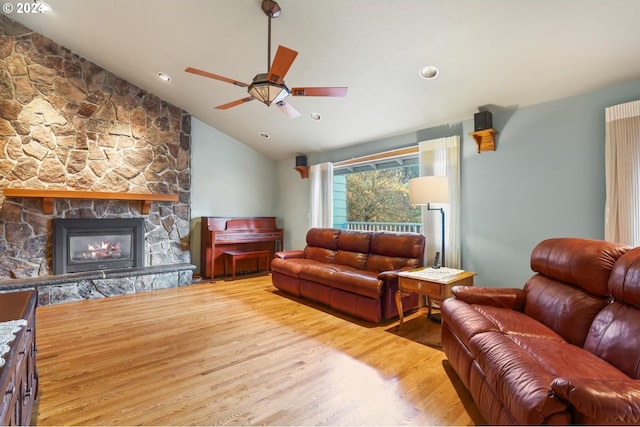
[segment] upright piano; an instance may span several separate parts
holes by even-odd
[[[277,227],[276,217],[201,217],[201,276],[212,279],[224,274],[224,251],[252,251],[267,250],[271,252],[270,261],[275,252],[283,249],[283,229]],[[237,269],[241,271],[251,271],[255,269],[255,261],[249,260],[239,260]],[[246,266],[240,263],[246,262]]]

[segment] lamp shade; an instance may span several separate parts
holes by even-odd
[[[445,176],[423,176],[409,180],[409,194],[410,204],[415,205],[426,205],[430,203],[449,203],[449,193],[448,178]]]

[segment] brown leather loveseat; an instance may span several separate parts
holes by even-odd
[[[376,323],[393,317],[398,314],[394,298],[398,287],[397,272],[422,266],[425,243],[425,237],[416,233],[405,233],[357,231],[328,228],[312,228],[307,232],[306,241],[307,245],[304,250],[283,251],[276,253],[271,263],[272,279],[273,285],[281,291],[326,305],[336,310],[364,320]],[[407,310],[417,306],[418,298],[415,294],[403,299],[403,308]]]
[[[607,424],[640,424],[640,249],[603,241],[572,238],[547,239],[536,246],[531,255],[531,268],[537,273],[527,281],[523,289],[511,289],[459,287],[452,290],[455,296],[442,303],[442,344],[449,361],[469,391],[488,424]]]

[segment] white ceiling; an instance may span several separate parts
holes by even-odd
[[[278,0],[283,14],[272,21],[272,55],[280,44],[300,52],[285,78],[287,86],[349,86],[346,98],[290,97],[286,100],[303,115],[292,120],[275,106],[269,107],[256,100],[224,111],[212,107],[247,96],[245,88],[183,72],[187,65],[248,83],[257,74],[267,71],[267,17],[260,8],[261,0],[46,0],[54,12],[42,15],[9,13],[9,17],[49,37],[78,54],[187,111],[200,120],[276,160],[322,151],[470,119],[479,107],[490,106],[494,109],[520,107],[585,92],[609,85],[640,78],[640,0]],[[418,72],[423,65],[436,65],[440,72],[435,80],[420,79]],[[158,71],[169,73],[173,79],[168,85],[157,78]],[[312,111],[322,115],[320,122],[309,119]],[[258,136],[261,131],[270,134],[269,140]]]

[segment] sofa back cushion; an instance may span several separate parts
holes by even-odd
[[[313,228],[307,231],[306,239],[307,245],[304,250],[305,254],[305,258],[314,260],[320,262],[329,263],[333,263],[338,249],[338,238],[341,230],[329,228]]]
[[[333,263],[349,266],[361,270],[365,268],[366,263],[370,248],[370,244],[372,232],[367,231],[341,230],[341,231],[338,237],[338,250]]]
[[[416,268],[422,266],[423,262],[425,242],[425,238],[422,234],[411,233],[377,232],[372,234],[370,249],[370,253],[366,265],[366,269],[372,271],[381,272],[391,270]]]
[[[538,273],[527,281],[524,288],[526,295],[524,313],[541,322],[552,329],[570,343],[582,347],[594,317],[607,305],[607,298],[593,295],[579,287],[558,281]]]
[[[312,228],[308,230],[306,237],[306,242],[308,246],[317,247],[328,249],[335,251],[337,251],[338,247],[338,238],[340,234],[341,230],[340,229],[326,228]]]
[[[531,267],[537,274],[527,281],[524,288],[526,295],[524,312],[551,328],[569,342],[583,347],[593,319],[608,302],[609,292],[608,283],[615,261],[630,249],[628,246],[596,240],[577,238],[556,238],[546,240],[538,244],[531,253]]]
[[[640,248],[637,248],[620,257],[613,270],[609,281],[609,285],[612,301],[597,315],[592,324],[585,343],[584,348],[619,369],[632,378],[640,379]]]
[[[608,284],[612,269],[618,258],[627,252],[631,248],[628,246],[604,241],[579,238],[555,238],[545,240],[538,244],[534,249],[531,256],[531,267],[534,271],[562,282],[572,284],[598,296],[609,296]]]

